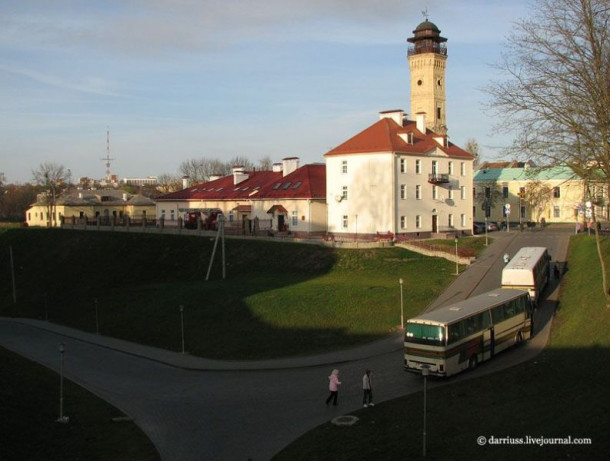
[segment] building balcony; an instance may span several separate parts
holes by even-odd
[[[440,184],[449,183],[449,175],[447,174],[429,174],[428,177],[428,182],[431,184]]]

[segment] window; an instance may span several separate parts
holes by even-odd
[[[525,187],[520,187],[519,190],[519,196],[522,198],[526,197],[525,196]]]
[[[401,184],[400,187],[400,198],[403,200],[407,198],[407,193],[406,186],[405,184]]]
[[[553,217],[556,218],[560,218],[560,207],[558,206],[554,206],[553,209]]]
[[[342,196],[341,194],[342,200],[347,200],[348,196],[348,186],[343,186],[342,189]]]
[[[453,189],[451,185],[449,185],[448,192],[448,197],[449,199],[453,199],[454,198]]]
[[[421,200],[421,185],[416,185],[416,198],[417,200]]]
[[[438,163],[435,159],[433,162],[432,160],[432,174],[434,178],[437,174],[437,171]]]
[[[489,187],[485,187],[485,198],[489,199],[491,195],[491,188]]]
[[[461,227],[465,227],[466,225],[466,216],[465,214],[461,214],[460,218],[461,226]]]
[[[434,200],[438,199],[438,187],[435,185],[433,185],[432,190],[432,197]]]
[[[461,176],[465,176],[466,174],[466,164],[463,162],[461,162],[460,167],[460,172]]]
[[[416,228],[421,228],[422,226],[422,222],[421,215],[416,215]]]
[[[406,229],[407,227],[407,225],[406,216],[401,216],[400,219],[400,228],[402,229]]]
[[[291,225],[294,227],[296,227],[298,224],[298,216],[297,211],[292,211],[291,221]]]
[[[416,174],[421,174],[421,160],[416,160],[415,166],[415,170]]]
[[[440,120],[441,118],[441,108],[439,107],[437,107],[437,119]]]
[[[301,181],[297,181],[297,183],[296,181],[293,187],[293,189],[297,189],[302,183]]]
[[[466,199],[466,188],[465,186],[461,186],[460,188],[461,194],[461,199]]]
[[[554,187],[552,190],[553,194],[553,198],[560,198],[560,187]]]
[[[286,190],[290,188],[291,182],[287,182],[284,186],[283,189]]]
[[[406,173],[406,159],[402,158],[400,160],[400,173]]]
[[[235,215],[234,211],[230,211],[229,214],[229,221],[230,223],[234,222],[234,219]]]
[[[443,346],[445,342],[444,327],[436,325],[427,325],[415,323],[408,323],[406,327],[405,335],[409,342],[413,343],[430,345]]]
[[[274,190],[276,190],[280,188],[281,184],[279,181],[278,183],[276,183],[273,187]]]
[[[343,215],[342,220],[342,225],[343,229],[347,229],[348,227],[348,217],[347,215]]]
[[[451,229],[452,228],[454,227],[454,223],[453,214],[449,214],[448,217],[448,225]]]
[[[450,161],[448,163],[448,173],[449,175],[453,175],[454,174],[453,163],[454,162]]]
[[[507,186],[503,186],[503,198],[505,198],[505,199],[509,197],[509,188]]]
[[[343,160],[342,163],[342,172],[343,174],[347,174],[347,160]]]

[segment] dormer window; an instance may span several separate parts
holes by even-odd
[[[407,135],[407,143],[411,145],[414,143],[414,137],[413,132],[408,132]]]

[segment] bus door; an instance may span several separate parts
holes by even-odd
[[[493,357],[495,353],[495,337],[494,326],[490,324],[490,327],[486,330],[485,335],[485,340],[486,344],[489,344],[489,358]]]

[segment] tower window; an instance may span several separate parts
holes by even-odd
[[[437,85],[440,86],[441,86],[441,79],[438,79],[437,81]]]
[[[423,82],[420,78],[417,82],[417,85],[420,86],[424,83]]]
[[[440,119],[441,117],[441,109],[439,106],[437,109],[437,118]]]

